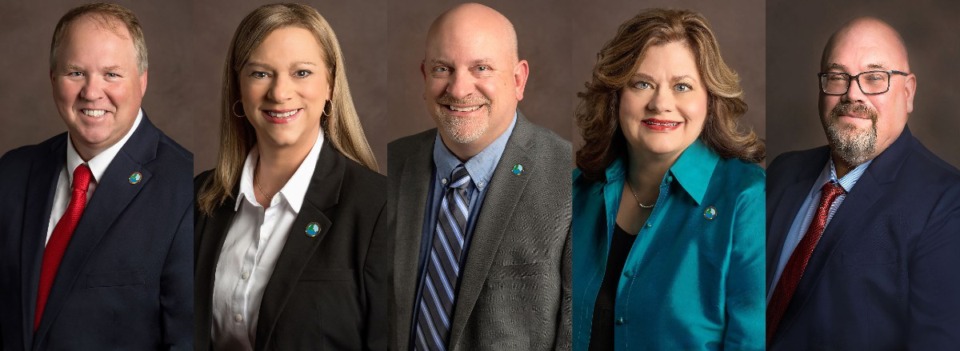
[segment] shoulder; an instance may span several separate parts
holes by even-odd
[[[809,167],[811,166],[822,167],[822,163],[826,162],[826,159],[829,155],[829,147],[825,145],[816,148],[804,150],[790,151],[780,154],[771,162],[767,168],[767,173],[775,173],[783,169],[788,171],[797,167]]]
[[[529,149],[535,152],[538,158],[542,155],[549,155],[561,159],[572,160],[572,151],[570,142],[561,137],[551,130],[524,120],[521,127],[521,121],[518,120],[518,123],[514,133],[515,138],[522,138],[525,140],[518,140]],[[566,165],[570,165],[569,161]]]
[[[203,172],[194,177],[193,181],[194,183],[195,192],[199,193],[201,188],[213,177],[215,173],[214,174],[215,169],[211,169]]]
[[[348,158],[334,148],[330,148],[344,164],[341,187],[340,191],[342,196],[358,199],[369,202],[373,202],[381,205],[386,202],[387,184],[387,180],[385,176],[370,169]]]
[[[914,138],[911,147],[910,159],[906,162],[904,171],[908,173],[910,178],[917,182],[917,177],[935,184],[952,185],[960,184],[960,170],[940,158]]]
[[[158,141],[157,150],[157,161],[162,162],[164,167],[171,166],[178,167],[178,171],[186,169],[192,176],[193,172],[193,154],[165,134],[161,131]]]
[[[395,157],[399,157],[412,152],[426,145],[432,145],[437,133],[437,129],[433,128],[416,134],[400,138],[393,141],[388,144],[388,159]]]
[[[64,149],[67,133],[62,133],[39,144],[29,145],[23,146],[9,151],[0,157],[0,179],[3,179],[3,183],[10,184],[20,184],[20,182],[13,182],[14,179],[27,177],[33,164],[37,162],[43,162],[48,161],[55,150]]]

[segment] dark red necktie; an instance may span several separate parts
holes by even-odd
[[[838,184],[834,182],[829,182],[823,186],[818,208],[805,234],[796,247],[783,270],[767,308],[767,342],[769,343],[789,303],[792,298],[801,278],[818,242],[822,235],[826,225],[830,209],[836,198],[845,193],[844,189]]]
[[[72,194],[69,204],[64,214],[57,223],[45,248],[43,256],[34,323],[34,331],[39,326],[52,285],[62,258],[85,207],[87,200],[87,190],[92,177],[92,173],[87,165],[82,164],[73,171]]]

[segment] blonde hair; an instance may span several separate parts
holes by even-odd
[[[705,18],[700,14],[686,10],[651,9],[642,12],[621,25],[615,37],[606,44],[600,52],[592,74],[592,81],[586,84],[587,91],[577,94],[581,100],[576,111],[576,121],[585,143],[576,155],[576,164],[587,178],[593,180],[602,180],[609,164],[626,153],[626,141],[619,125],[619,95],[640,65],[640,59],[648,48],[673,42],[686,43],[696,57],[698,69],[708,91],[708,114],[700,138],[705,144],[724,158],[738,158],[748,162],[761,162],[765,157],[765,144],[750,128],[741,128],[740,121],[747,109],[737,74],[722,59],[718,43]]]
[[[73,8],[61,17],[55,28],[51,43],[49,64],[51,72],[56,69],[56,58],[57,52],[68,27],[73,21],[85,15],[99,15],[97,19],[110,29],[116,32],[116,28],[108,20],[114,19],[122,23],[129,33],[137,54],[137,61],[139,73],[144,73],[148,68],[148,54],[144,36],[139,20],[132,11],[120,5],[108,3],[93,3]]]
[[[232,192],[240,177],[246,156],[256,143],[256,135],[252,126],[246,118],[234,117],[233,104],[240,99],[238,74],[253,52],[271,32],[277,29],[292,26],[300,27],[312,31],[322,49],[322,55],[328,68],[328,80],[332,85],[332,97],[327,116],[322,116],[320,123],[326,137],[335,148],[351,159],[375,171],[379,170],[375,158],[367,142],[352,99],[347,81],[342,52],[334,32],[327,22],[314,8],[299,4],[271,4],[259,7],[242,20],[233,37],[223,69],[220,119],[220,143],[217,165],[211,178],[202,185],[198,195],[198,205],[201,212],[210,216],[215,208],[233,196]]]

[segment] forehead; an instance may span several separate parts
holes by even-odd
[[[70,22],[65,29],[58,53],[59,59],[72,61],[81,60],[120,60],[127,63],[136,61],[136,50],[128,30],[122,22],[114,18],[97,14],[89,14],[80,17]]]
[[[490,26],[471,26],[464,24],[455,24],[437,28],[428,38],[426,48],[426,60],[456,61],[506,61],[511,59],[509,40],[506,31]]]
[[[673,41],[667,43],[648,46],[638,60],[637,73],[643,73],[648,74],[660,72],[665,73],[681,73],[691,75],[697,74],[698,70],[695,55],[687,43],[679,41]]]
[[[267,34],[258,46],[251,53],[252,59],[257,57],[284,60],[301,60],[305,58],[323,58],[323,51],[318,40],[311,30],[297,26],[284,26],[276,29]]]
[[[905,65],[906,61],[905,50],[896,34],[888,29],[874,25],[862,25],[838,34],[833,43],[828,55],[823,63],[824,69],[835,68],[844,68],[852,70],[857,70],[881,68],[892,69],[906,69]]]

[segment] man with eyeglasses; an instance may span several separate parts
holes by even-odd
[[[784,153],[772,162],[768,169],[767,207],[768,220],[767,281],[768,291],[767,334],[768,350],[943,350],[960,348],[960,172],[930,152],[913,136],[906,124],[912,109],[918,80],[910,69],[906,49],[899,34],[887,24],[875,18],[857,18],[832,35],[823,52],[819,77],[819,112],[829,145],[810,150]]]

